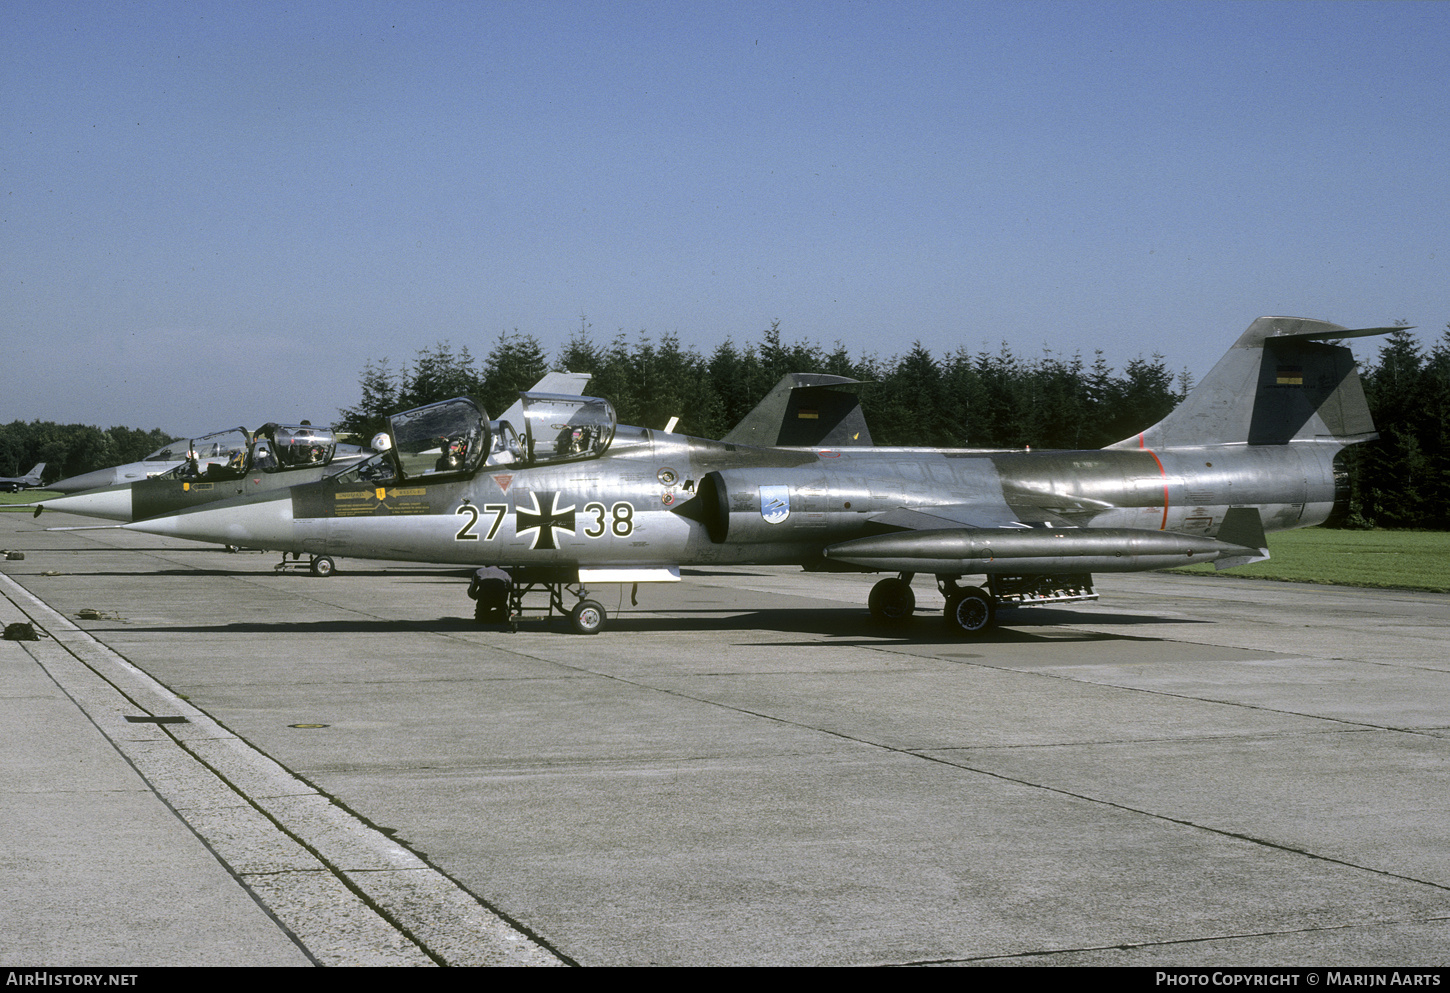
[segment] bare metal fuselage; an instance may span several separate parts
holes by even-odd
[[[877,533],[871,519],[893,512],[950,509],[960,527],[1069,527],[1158,531],[1213,537],[1230,507],[1258,507],[1266,531],[1321,524],[1337,499],[1332,447],[1312,443],[1275,446],[1226,445],[1165,452],[1121,450],[986,453],[944,450],[836,449],[809,451],[753,449],[622,426],[607,459],[549,467],[495,467],[466,480],[376,486],[323,480],[253,504],[237,515],[237,538],[278,550],[324,555],[512,566],[616,566],[811,563],[828,546]],[[772,511],[762,498],[783,493],[787,504]]]

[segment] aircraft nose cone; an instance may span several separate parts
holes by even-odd
[[[294,538],[294,521],[290,498],[273,496],[269,499],[231,502],[123,525],[129,530],[216,543],[272,548],[285,548]]]
[[[59,497],[43,501],[42,505],[47,511],[70,513],[112,520],[129,521],[133,518],[132,492],[129,486],[111,489],[105,489]]]
[[[45,487],[47,489],[67,493],[74,493],[87,490],[110,486],[117,482],[115,469],[102,469],[62,479]]]

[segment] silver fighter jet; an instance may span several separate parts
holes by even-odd
[[[751,444],[713,441],[620,424],[605,399],[532,393],[521,395],[519,420],[492,422],[471,399],[458,398],[392,416],[389,451],[329,479],[127,525],[151,533],[303,553],[466,564],[481,568],[472,588],[479,618],[517,620],[525,593],[543,591],[581,634],[601,631],[607,616],[586,585],[675,580],[687,565],[798,564],[808,569],[892,573],[870,591],[870,612],[884,622],[902,622],[914,613],[913,576],[932,574],[945,597],[948,628],[966,636],[990,629],[998,607],[1095,599],[1091,573],[1150,570],[1212,560],[1221,568],[1268,558],[1266,532],[1321,524],[1346,508],[1349,483],[1337,456],[1347,446],[1376,438],[1352,354],[1335,340],[1388,332],[1297,318],[1258,318],[1175,412],[1138,434],[1101,450],[996,452],[851,446],[841,441],[778,448],[780,435]]]

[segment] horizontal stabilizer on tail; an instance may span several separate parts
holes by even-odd
[[[1305,324],[1319,326],[1306,330],[1294,331],[1280,330],[1272,336],[1279,339],[1334,340],[1382,335],[1399,330],[1410,330],[1411,326],[1398,326],[1356,329],[1347,329],[1334,325],[1327,325],[1331,330],[1322,327],[1326,322],[1303,319],[1281,319],[1274,319],[1279,321],[1298,320]]]
[[[1270,555],[1260,513],[1257,507],[1238,507],[1227,510],[1218,530],[1217,537],[1221,542],[1247,549],[1257,549],[1257,554],[1225,555],[1215,561],[1215,567],[1219,570],[1269,559]]]
[[[550,371],[531,388],[528,392],[576,396],[581,395],[592,377],[591,373],[579,373],[564,371]],[[523,404],[520,400],[515,402],[499,416],[499,420],[508,422],[518,430],[523,426]]]

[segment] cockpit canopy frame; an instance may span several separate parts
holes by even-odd
[[[617,427],[617,417],[612,404],[601,398],[572,395],[521,392],[522,424],[489,420],[480,403],[469,397],[460,397],[394,414],[388,419],[387,450],[338,473],[342,480],[373,482],[400,478],[411,482],[466,477],[486,468],[509,466],[525,468],[598,458],[611,446]]]
[[[185,461],[192,455],[201,460],[220,461],[247,451],[252,435],[244,426],[238,426],[191,438],[174,438],[144,457],[143,461],[156,462]]]
[[[388,421],[393,461],[403,478],[410,480],[471,475],[483,465],[491,449],[492,434],[488,417],[479,404],[469,397],[460,397],[393,414]]]
[[[597,458],[608,449],[613,440],[618,422],[613,405],[601,398],[572,395],[523,392],[519,394],[523,412],[523,447],[528,465],[548,465]]]
[[[153,478],[186,480],[205,479],[236,479],[250,472],[261,471],[271,473],[297,469],[326,467],[334,458],[337,442],[332,430],[309,425],[284,425],[271,422],[252,432],[239,428],[192,439],[182,449],[184,461]],[[173,450],[174,442],[158,452]]]
[[[335,455],[337,443],[334,433],[328,428],[309,425],[285,425],[272,422],[264,425],[253,434],[252,468],[270,472],[327,466]]]

